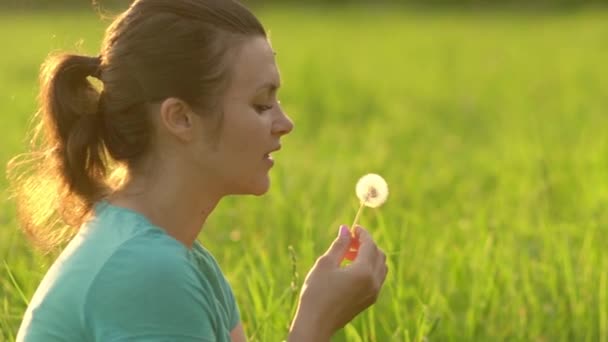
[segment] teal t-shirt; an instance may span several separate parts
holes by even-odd
[[[153,225],[143,216],[133,211],[102,201],[95,206],[95,217],[83,226],[48,271],[29,304],[16,339],[25,342],[85,341],[230,341],[230,332],[239,322],[239,311],[232,291],[213,256],[198,242],[190,249],[171,237],[162,229]]]

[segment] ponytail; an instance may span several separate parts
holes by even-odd
[[[44,249],[49,249],[67,240],[72,235],[65,229],[59,229],[58,224],[72,232],[86,219],[94,204],[107,193],[106,175],[107,167],[103,140],[104,122],[99,103],[102,96],[89,81],[88,76],[99,78],[100,68],[100,58],[65,54],[49,57],[42,67],[40,75],[40,109],[38,113],[40,120],[33,139],[30,153],[16,157],[9,164],[7,169],[10,183],[17,201],[18,214],[22,228],[35,244]]]
[[[99,110],[99,94],[88,80],[87,76],[99,76],[100,62],[99,58],[71,55],[61,55],[50,59],[44,65],[41,74],[41,109],[45,124],[55,143],[53,152],[59,163],[62,178],[69,191],[80,197],[89,206],[95,201],[102,191],[105,174],[105,164],[103,156],[103,145],[100,132],[103,126],[102,114]]]

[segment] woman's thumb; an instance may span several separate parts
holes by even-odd
[[[338,237],[334,241],[326,253],[326,256],[332,260],[338,265],[341,263],[343,259],[349,248],[351,241],[351,233],[346,225],[341,225],[339,229]]]

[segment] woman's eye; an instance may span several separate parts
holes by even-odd
[[[259,113],[261,113],[269,110],[273,108],[273,106],[263,105],[254,105],[255,110]]]

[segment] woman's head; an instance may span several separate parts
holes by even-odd
[[[17,158],[9,169],[13,171],[11,178],[17,187],[17,198],[23,228],[36,241],[46,246],[58,243],[44,229],[54,212],[59,212],[68,225],[78,226],[91,210],[93,204],[113,190],[105,176],[117,164],[124,165],[129,172],[135,174],[150,167],[150,162],[170,162],[184,165],[186,176],[192,176],[201,186],[214,184],[216,192],[235,193],[264,193],[267,188],[267,172],[271,162],[266,154],[279,147],[279,137],[291,130],[292,124],[282,112],[276,99],[276,89],[280,82],[273,55],[263,27],[252,13],[235,1],[225,0],[137,0],[107,30],[100,56],[96,57],[61,55],[50,57],[41,70],[40,108],[41,122],[37,136],[43,139],[26,164]],[[40,188],[43,179],[56,179],[45,183],[54,185],[59,199]],[[100,79],[102,90],[97,90],[90,82],[88,76]],[[25,170],[19,167],[29,163],[36,168]],[[199,181],[200,174],[205,174],[207,181]]]
[[[274,163],[269,154],[281,148],[280,138],[292,130],[293,124],[281,109],[277,96],[277,92],[281,82],[273,51],[264,37],[254,37],[244,42],[232,58],[230,77],[230,82],[218,98],[217,109],[201,115],[175,97],[161,103],[154,117],[160,121],[154,125],[159,128],[158,140],[164,142],[160,148],[166,150],[154,160],[165,160],[164,164],[177,165],[184,177],[190,180],[193,187],[218,196],[229,194],[261,194],[267,191],[269,185],[268,172]]]

